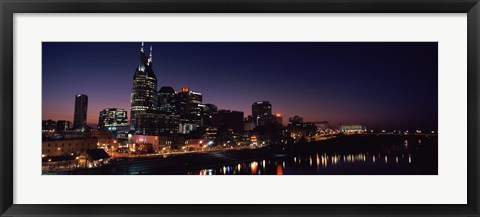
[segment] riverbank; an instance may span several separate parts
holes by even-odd
[[[369,135],[353,135],[349,136],[340,136],[333,139],[302,144],[280,145],[272,145],[257,149],[227,150],[205,152],[131,158],[121,158],[113,159],[111,163],[102,167],[82,170],[66,171],[47,174],[67,174],[90,175],[106,174],[115,175],[169,175],[196,174],[209,169],[219,174],[225,173],[219,169],[225,166],[236,165],[241,168],[246,167],[249,162],[259,162],[268,161],[283,164],[284,170],[288,172],[287,163],[291,163],[297,158],[312,162],[306,165],[320,165],[320,155],[325,157],[325,161],[338,161],[338,156],[343,156],[347,162],[348,156],[363,156],[365,162],[372,160],[372,156],[390,157],[400,163],[403,158],[408,163],[408,157],[414,158],[416,163],[421,164],[425,164],[428,169],[429,173],[436,172],[437,146],[437,137],[402,135],[395,136]],[[253,171],[239,172],[237,174],[251,174]],[[308,170],[305,174],[311,174]],[[415,165],[419,167],[423,165]]]

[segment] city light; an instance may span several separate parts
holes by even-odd
[[[417,113],[423,115],[430,107],[417,100],[397,86],[404,78],[395,78],[385,79],[381,76],[365,79],[369,73],[373,75],[376,67],[370,67],[367,74],[363,68],[349,68],[341,73],[323,73],[322,65],[303,69],[304,64],[338,64],[325,72],[342,68],[352,62],[324,61],[302,61],[300,65],[290,65],[296,58],[268,61],[278,65],[273,75],[250,75],[248,81],[243,81],[244,75],[239,76],[237,66],[227,59],[221,64],[206,67],[201,64],[190,64],[187,59],[180,61],[174,59],[154,64],[152,53],[154,45],[167,56],[168,46],[151,42],[149,54],[139,42],[134,54],[126,55],[124,61],[113,64],[112,68],[97,77],[103,84],[90,87],[77,85],[75,81],[68,83],[75,92],[61,91],[44,96],[46,109],[42,123],[42,171],[47,174],[177,174],[214,175],[218,174],[251,175],[266,175],[390,174],[436,174],[439,168],[423,163],[438,161],[438,143],[436,122],[423,121],[422,116],[415,120]],[[59,95],[68,95],[69,100],[63,107],[46,100]],[[287,80],[278,80],[284,68],[299,73]],[[57,108],[72,107],[69,115],[50,116]],[[163,73],[174,67],[181,62],[185,63],[182,73]],[[317,72],[322,75],[318,77],[302,77],[301,71]],[[248,70],[266,69],[261,61],[256,61]],[[213,70],[217,67],[226,70],[213,76],[202,66]],[[222,58],[229,58],[236,46],[228,46]],[[51,54],[44,59],[61,58],[58,54]],[[117,69],[115,74],[109,74],[117,65],[122,65],[122,69]],[[314,46],[299,46],[299,50],[316,48]],[[422,90],[427,91],[429,82],[423,82]],[[53,85],[52,81],[44,81],[45,88]],[[249,58],[256,55],[250,53],[238,57]],[[403,61],[412,64],[419,64],[424,61]],[[54,79],[62,75],[57,73],[47,77]],[[79,76],[72,74],[79,83],[84,83]],[[401,98],[405,96],[412,101],[411,105]],[[222,73],[228,74],[228,80],[223,80]],[[372,60],[384,57],[376,55]],[[88,66],[97,62],[83,63]],[[44,73],[57,70],[50,68]],[[379,86],[386,88],[378,92]],[[281,46],[275,43],[268,46]],[[392,83],[391,79],[400,79]],[[237,82],[244,86],[237,87]],[[300,59],[304,54],[298,53]],[[383,63],[376,66],[383,67]]]

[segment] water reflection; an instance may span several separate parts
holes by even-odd
[[[377,175],[394,174],[437,174],[437,155],[438,151],[437,146],[437,140],[432,138],[404,137],[384,137],[376,139],[378,137],[369,137],[366,143],[358,143],[357,138],[347,138],[330,147],[322,146],[314,147],[306,145],[293,151],[285,150],[249,161],[240,162],[236,162],[216,167],[206,168],[199,170],[186,173],[188,174],[217,175],[310,175],[316,174],[321,175],[329,174],[338,175],[373,174]],[[344,153],[353,149],[362,150],[369,150],[346,153]]]
[[[334,154],[320,153],[316,153],[311,155],[299,155],[269,160],[253,161],[222,166],[218,168],[213,168],[203,169],[195,172],[187,173],[189,174],[212,175],[260,175],[264,174],[271,175],[298,174],[321,174],[330,170],[342,170],[363,169],[367,170],[376,168],[385,169],[406,166],[412,163],[413,156],[409,154],[407,159],[404,155],[392,155],[376,153],[374,154],[365,153],[351,154]],[[383,159],[383,163],[381,160],[379,165],[378,159]],[[396,160],[389,161],[389,158]]]

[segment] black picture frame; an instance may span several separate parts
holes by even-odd
[[[0,213],[4,216],[152,216],[292,216],[440,216],[479,216],[479,162],[478,135],[480,131],[478,113],[480,46],[480,5],[479,0],[289,0],[231,0],[112,0],[0,0],[1,19],[1,55],[0,64],[1,68],[0,79],[1,83],[0,96],[1,107],[0,136],[1,140],[0,151],[0,193]],[[13,128],[14,124],[13,119],[14,110],[13,105],[13,13],[178,13],[187,13],[467,13],[468,25],[468,140],[468,183],[468,203],[464,205],[300,205],[152,205],[32,205],[13,204]]]

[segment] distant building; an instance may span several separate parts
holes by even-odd
[[[79,94],[75,96],[75,107],[74,114],[73,129],[84,132],[86,130],[87,122],[87,118],[88,100],[88,96],[81,94]]]
[[[99,112],[99,118],[98,127],[96,127],[100,130],[117,131],[117,128],[122,128],[128,127],[128,120],[127,113],[128,112],[123,109],[113,108],[106,108]]]
[[[244,130],[243,114],[244,113],[239,111],[223,110],[219,110],[215,116],[214,117],[213,121],[213,125],[218,128],[226,128],[231,129],[234,131],[239,132]]]
[[[55,131],[56,127],[56,122],[50,119],[48,120],[42,120],[42,132],[45,133],[53,133]]]
[[[153,70],[152,47],[150,47],[150,54],[148,60],[144,52],[144,44],[142,43],[140,54],[139,63],[135,72],[133,79],[133,85],[131,91],[131,103],[130,126],[131,130],[135,130],[136,123],[135,122],[137,119],[137,114],[145,113],[151,111],[156,111],[158,104],[157,79]]]
[[[295,124],[298,123],[303,123],[303,117],[295,116],[294,117],[290,117],[289,119],[289,123]]]
[[[252,116],[254,119],[256,126],[270,126],[276,123],[276,119],[274,115],[272,115],[272,106],[270,102],[268,101],[257,101],[252,104]]]
[[[255,117],[261,116],[272,115],[272,106],[269,101],[257,101],[252,104],[252,116]]]
[[[161,113],[170,115],[174,115],[178,114],[177,103],[177,99],[176,94],[173,88],[169,86],[164,86],[162,87],[161,87],[158,93],[158,108]]]
[[[56,132],[58,133],[62,133],[68,130],[69,130],[70,126],[70,122],[65,120],[58,120],[56,124]]]
[[[180,115],[191,115],[191,114],[199,116],[202,114],[202,110],[199,105],[203,103],[202,102],[203,98],[201,93],[190,90],[188,87],[184,87],[181,92],[177,94],[177,104],[179,111]]]
[[[318,129],[315,123],[309,122],[305,122],[303,121],[303,117],[295,116],[289,118],[289,123],[286,128],[288,133],[289,133],[291,138],[292,138],[297,142],[302,140],[303,139],[307,141],[311,140],[312,137],[316,134]]]
[[[339,130],[343,133],[362,133],[366,132],[366,128],[365,125],[361,124],[340,124]]]
[[[210,127],[213,126],[213,122],[212,121],[214,116],[217,114],[218,110],[217,106],[213,104],[203,104],[202,113],[202,125],[206,127]]]

